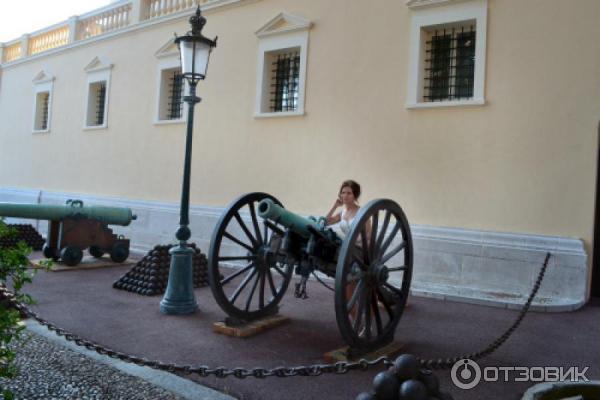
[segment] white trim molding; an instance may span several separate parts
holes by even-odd
[[[436,6],[447,5],[464,1],[470,1],[468,0],[407,0],[405,5],[411,9],[419,9]]]
[[[487,34],[487,14],[488,4],[487,0],[409,0],[406,5],[411,8],[410,48],[409,61],[408,92],[405,106],[409,109],[484,105],[485,101],[486,38]],[[474,24],[476,32],[475,49],[475,62],[473,96],[469,99],[429,102],[423,101],[426,40],[427,30],[444,28],[444,26],[455,26],[462,23]]]
[[[519,309],[527,299],[544,261],[547,251],[552,255],[542,284],[531,308],[535,311],[554,312],[575,310],[585,304],[589,295],[589,284],[587,256],[582,240],[574,238],[517,233],[496,232],[457,228],[448,228],[411,224],[414,247],[414,266],[411,293],[420,296],[514,309]],[[111,226],[117,234],[123,234],[131,239],[132,249],[141,252],[148,251],[158,244],[175,243],[174,231],[178,224],[179,203],[170,203],[96,196],[83,194],[0,187],[0,202],[56,204],[63,204],[67,199],[78,198],[88,204],[130,207],[139,218],[127,227]],[[214,228],[225,208],[196,205],[190,208],[191,241],[196,243],[203,252],[207,253]],[[47,222],[43,221],[8,219],[8,223],[28,223],[36,225],[41,234],[45,234]],[[249,215],[242,215],[246,220],[251,221]]]
[[[54,83],[55,77],[51,74],[44,70],[37,73],[32,81],[34,86],[33,91],[34,96],[33,101],[33,110],[32,133],[46,133],[50,132],[52,111],[52,106]],[[41,116],[40,114],[42,111],[40,103],[43,93],[47,93],[47,103],[46,128],[40,128],[39,124]]]
[[[299,116],[304,115],[306,77],[309,31],[313,23],[303,17],[282,12],[261,27],[255,33],[259,40],[258,49],[257,85],[256,89],[255,112],[254,116],[259,118],[272,117]],[[298,49],[300,57],[298,99],[298,106],[296,110],[285,112],[271,112],[269,107],[270,93],[269,84],[270,67],[267,60],[269,54],[290,49]]]
[[[96,56],[85,66],[84,70],[87,74],[86,81],[86,90],[84,114],[84,121],[83,130],[91,130],[106,129],[108,126],[108,114],[111,72],[113,65],[111,62],[104,57]],[[100,83],[105,82],[104,112],[102,124],[96,125],[90,123],[94,111],[92,105],[95,100],[91,97],[93,94],[90,89],[96,84]]]

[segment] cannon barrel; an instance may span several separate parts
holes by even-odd
[[[66,205],[19,204],[9,203],[0,203],[0,216],[28,219],[58,221],[69,218],[75,219],[82,218],[86,218],[96,220],[109,225],[118,225],[125,226],[129,225],[131,221],[137,218],[129,208],[100,206],[83,206],[83,202],[79,200],[69,200]]]
[[[276,204],[270,199],[268,198],[261,201],[258,206],[258,215],[263,218],[272,220],[282,225],[303,237],[308,238],[311,234],[311,230],[317,231],[321,231],[322,229],[317,222],[293,213]]]

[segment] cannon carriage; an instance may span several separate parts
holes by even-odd
[[[255,192],[244,195],[233,201],[225,210],[213,231],[208,258],[210,287],[217,303],[227,314],[229,323],[249,322],[277,313],[278,307],[292,279],[294,273],[299,276],[294,291],[296,297],[306,297],[305,285],[311,274],[321,273],[335,280],[334,291],[336,320],[341,335],[350,348],[358,353],[369,351],[387,344],[392,341],[408,297],[412,275],[413,257],[412,239],[409,224],[400,206],[391,199],[375,199],[359,209],[348,234],[344,238],[325,225],[324,218],[305,218],[286,210],[276,198],[268,194]]]
[[[115,235],[108,225],[129,225],[136,217],[129,208],[98,206],[85,206],[81,200],[68,200],[64,206],[58,205],[24,204],[0,203],[0,216],[26,219],[49,220],[46,243],[43,248],[43,255],[56,261],[61,260],[68,266],[76,266],[82,259],[84,250],[89,248],[89,252],[94,258],[99,258],[108,253],[112,261],[119,263],[123,262],[128,258],[130,241],[121,235]]]

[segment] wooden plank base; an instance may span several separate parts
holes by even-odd
[[[386,356],[390,357],[396,354],[404,347],[404,343],[394,341],[385,346],[368,353],[360,355],[355,357],[349,358],[348,353],[349,346],[347,346],[325,353],[323,357],[326,363],[333,363],[341,361],[345,362],[358,360],[363,358],[370,361],[378,358],[382,356]]]
[[[129,259],[122,263],[115,263],[107,257],[104,257],[97,259],[91,256],[84,256],[81,262],[75,266],[68,266],[59,261],[53,261],[50,271],[55,272],[82,270],[102,268],[109,267],[130,266],[134,264],[136,260]],[[45,267],[39,264],[41,261],[46,259],[34,259],[30,261],[32,268],[37,269],[44,269]]]
[[[235,326],[228,325],[223,321],[213,323],[213,330],[214,332],[234,337],[239,337],[243,338],[253,336],[262,332],[273,328],[280,325],[289,320],[289,318],[278,314],[254,321],[253,321],[243,325]]]

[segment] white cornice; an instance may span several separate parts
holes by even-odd
[[[302,30],[306,30],[310,29],[312,25],[311,21],[303,17],[285,12],[282,12],[270,20],[254,33],[259,37],[261,37]]]

